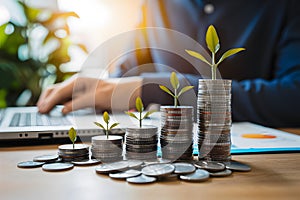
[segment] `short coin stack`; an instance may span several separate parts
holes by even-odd
[[[193,148],[192,150],[193,140],[193,106],[181,106],[177,107],[169,106],[162,106],[160,110],[161,112],[161,130],[160,141],[162,152],[162,158],[166,159],[175,160],[188,160],[192,159],[192,154]]]
[[[111,162],[121,160],[123,159],[122,153],[123,145],[123,141],[121,136],[109,136],[107,139],[107,136],[103,135],[99,136],[96,136],[92,137],[92,145],[91,149],[92,157],[103,162]]]
[[[75,161],[79,161],[84,160],[89,158],[89,146],[84,144],[75,144],[74,146],[71,144],[67,144],[63,145],[60,145],[58,148],[59,152],[58,153],[59,157],[62,158],[63,161],[68,162]]]
[[[199,159],[201,160],[222,161],[226,161],[230,160],[230,149],[231,145],[230,132],[232,122],[231,119],[231,80],[207,80],[203,79],[199,81],[199,86],[197,107],[198,123],[198,141]]]
[[[126,131],[126,159],[147,160],[156,159],[157,157],[157,148],[158,138],[157,134],[158,128],[154,126],[144,126],[140,128],[134,127],[136,128],[127,128]]]

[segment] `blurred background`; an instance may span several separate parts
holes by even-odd
[[[11,106],[27,106],[35,104],[43,88],[47,87],[52,84],[63,81],[79,70],[89,54],[105,41],[117,34],[131,30],[135,27],[138,22],[141,0],[49,0],[45,1],[35,0],[0,0],[0,108]]]

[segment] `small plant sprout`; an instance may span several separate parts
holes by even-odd
[[[172,72],[170,78],[170,82],[174,90],[174,93],[170,92],[172,91],[166,87],[162,85],[159,85],[160,89],[161,89],[165,92],[172,96],[174,99],[174,106],[177,107],[178,105],[178,100],[179,96],[180,96],[184,93],[193,88],[195,86],[186,86],[183,88],[178,92],[180,85],[180,83],[177,76],[175,72]]]
[[[77,139],[77,134],[76,130],[72,127],[72,129],[71,127],[68,133],[68,135],[70,139],[73,144],[73,150],[75,147],[75,143]]]
[[[231,49],[225,52],[221,57],[217,63],[216,64],[215,58],[216,54],[220,48],[219,38],[217,34],[216,30],[213,25],[210,25],[208,29],[206,34],[206,38],[207,48],[210,50],[212,58],[210,63],[203,55],[200,54],[200,53],[190,50],[185,50],[188,54],[202,61],[210,66],[211,66],[212,77],[212,81],[216,79],[216,74],[217,68],[222,61],[227,58],[241,51],[245,50],[245,48],[237,48]]]
[[[114,123],[110,126],[109,127],[110,117],[108,113],[108,112],[105,111],[103,114],[103,119],[106,124],[105,126],[97,122],[94,122],[94,124],[101,128],[105,131],[105,134],[108,140],[109,137],[109,132],[110,130],[120,124],[118,123]]]
[[[138,120],[139,120],[139,125],[141,129],[142,125],[142,120],[148,117],[153,113],[156,111],[150,111],[146,112],[144,116],[142,116],[142,112],[144,111],[144,106],[142,101],[140,97],[137,97],[136,100],[136,109],[139,113],[139,115],[138,116],[131,112],[124,112],[128,115]]]

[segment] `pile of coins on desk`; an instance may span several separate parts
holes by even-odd
[[[137,128],[127,128],[125,138],[126,136],[126,148],[126,158],[128,159],[147,160],[152,159],[156,159],[157,157],[157,148],[158,138],[157,134],[158,128],[154,126],[143,126],[145,127]]]
[[[71,144],[66,144],[64,145],[60,145],[58,148],[58,154],[61,159],[66,162],[73,161],[77,161],[84,160],[89,158],[89,146],[84,144],[75,144],[74,146]]]
[[[121,160],[123,159],[123,154],[122,156],[123,148],[123,138],[120,136],[109,136],[107,139],[107,136],[103,135],[99,136],[96,136],[92,137],[92,144],[91,149],[92,157],[103,162],[111,162]]]
[[[231,80],[199,80],[199,86],[197,107],[198,123],[198,145],[199,159],[215,161],[229,161],[231,157],[230,156],[230,150],[231,144],[230,131],[232,122],[231,119]]]
[[[168,106],[162,106],[160,110],[161,110],[161,130],[160,141],[162,152],[162,156],[164,159],[177,160],[191,160],[192,156],[193,148],[192,150],[193,142],[193,106],[182,106],[178,107]]]

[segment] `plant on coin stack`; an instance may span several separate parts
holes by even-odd
[[[75,143],[77,139],[77,134],[76,130],[72,127],[71,127],[68,133],[68,135],[70,139],[73,144],[73,150],[75,147]]]
[[[144,116],[142,116],[142,114],[144,110],[144,106],[142,101],[140,97],[137,97],[136,100],[136,110],[137,110],[139,114],[138,116],[131,112],[124,112],[131,117],[135,118],[135,119],[139,120],[139,125],[141,129],[142,126],[142,120],[148,117],[153,113],[156,111],[150,111],[146,112]]]
[[[210,25],[207,31],[206,35],[206,39],[207,47],[210,51],[211,53],[211,62],[208,61],[204,56],[197,52],[190,50],[185,50],[188,54],[202,61],[207,64],[211,67],[212,76],[212,80],[215,80],[216,78],[216,74],[217,68],[222,61],[227,58],[241,51],[245,50],[245,48],[237,48],[231,49],[225,52],[221,57],[218,62],[216,62],[215,57],[220,48],[219,38],[217,33],[216,30],[213,25]]]
[[[178,100],[179,96],[180,96],[184,93],[193,88],[195,86],[186,86],[183,88],[178,92],[180,85],[180,83],[177,76],[175,72],[172,72],[170,78],[170,82],[173,88],[174,92],[174,93],[168,88],[166,86],[160,85],[159,86],[162,90],[170,95],[174,98],[174,106],[177,107],[178,105]]]
[[[103,120],[106,124],[107,125],[103,125],[97,122],[94,122],[94,124],[101,128],[105,131],[105,134],[108,140],[109,134],[109,132],[110,130],[120,124],[118,123],[114,123],[110,126],[109,127],[110,117],[107,111],[106,110],[103,114]]]

